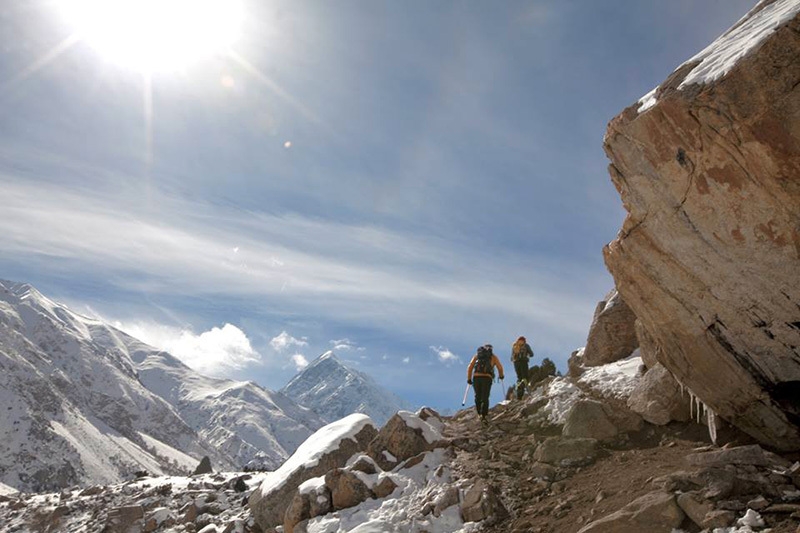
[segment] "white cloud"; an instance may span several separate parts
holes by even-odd
[[[116,321],[115,326],[136,338],[156,348],[169,352],[190,367],[202,374],[211,376],[228,377],[233,373],[261,362],[261,356],[253,349],[247,336],[240,328],[228,323],[196,335],[190,329],[174,327],[150,322],[121,323]]]
[[[309,363],[307,359],[304,355],[300,354],[295,354],[290,357],[295,366],[298,371],[302,370],[307,367]]]
[[[405,365],[406,364],[410,363],[410,357],[406,357],[402,359],[402,361]]]
[[[275,351],[279,352],[283,352],[292,346],[303,347],[308,345],[307,339],[305,337],[298,339],[291,336],[286,331],[282,331],[279,335],[270,340],[270,344]]]
[[[438,347],[430,346],[430,348],[437,356],[440,362],[450,365],[449,364],[460,362],[460,358],[455,354],[448,349],[444,347]]]
[[[332,351],[341,351],[358,350],[363,351],[363,348],[358,347],[357,343],[347,338],[337,340],[330,340],[329,343],[333,346]]]

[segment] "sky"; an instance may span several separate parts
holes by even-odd
[[[116,0],[125,20],[87,0],[2,0],[0,34],[0,278],[31,283],[48,296],[84,314],[103,319],[157,347],[167,349],[199,371],[278,389],[313,359],[328,350],[410,402],[448,409],[460,406],[468,361],[478,345],[491,343],[504,362],[517,335],[526,335],[538,361],[548,356],[564,371],[571,352],[585,343],[595,306],[614,285],[601,259],[603,246],[615,238],[625,213],[609,177],[602,145],[606,124],[742,17],[755,3],[736,0],[426,2],[241,0],[239,12],[222,11],[202,20],[197,2],[187,2],[167,20],[163,11],[144,12],[151,1]]]

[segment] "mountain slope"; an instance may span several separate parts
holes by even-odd
[[[408,404],[376,383],[370,376],[349,368],[342,363],[331,350],[319,357],[290,381],[280,392],[302,405],[306,406],[328,420],[333,421],[353,413],[363,413],[369,415],[377,425],[383,425],[397,410],[409,408]]]
[[[82,317],[47,299],[29,285],[0,281],[0,406],[0,481],[21,490],[40,490],[82,483],[111,483],[141,469],[156,473],[182,473],[196,465],[197,458],[208,455],[220,465],[231,466],[231,462],[199,438],[168,403],[147,389],[138,381],[135,367],[112,329],[99,322]]]
[[[325,423],[317,414],[280,393],[264,389],[252,382],[240,382],[203,376],[195,372],[170,354],[156,350],[129,337],[128,349],[139,371],[139,378],[144,385],[171,403],[190,426],[197,430],[202,438],[233,459],[238,468],[245,467],[275,469],[309,436]]]
[[[191,471],[202,456],[209,456],[215,469],[241,468],[247,465],[274,468],[324,422],[318,416],[279,393],[267,391],[252,383],[202,377],[167,353],[159,351],[102,322],[83,317],[46,298],[28,284],[0,281],[0,470],[0,482],[22,490],[35,491],[86,483],[104,484],[116,482],[142,469],[154,474],[173,474]]]

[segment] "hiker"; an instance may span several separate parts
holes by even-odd
[[[479,347],[476,354],[472,359],[468,367],[467,376],[467,382],[474,387],[475,402],[476,410],[480,418],[482,423],[486,423],[486,417],[488,413],[490,393],[493,379],[494,379],[494,367],[497,367],[500,380],[504,379],[504,370],[498,358],[493,354],[491,344]]]
[[[517,400],[522,399],[526,387],[528,383],[529,365],[529,360],[534,356],[533,351],[524,336],[520,336],[512,346],[512,352],[511,359],[513,363],[517,377],[516,388]]]

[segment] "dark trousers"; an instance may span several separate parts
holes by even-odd
[[[517,382],[524,380],[528,381],[528,358],[521,357],[514,361],[514,366],[517,377]]]
[[[473,379],[473,385],[475,397],[475,403],[477,414],[486,416],[488,413],[490,393],[492,384],[492,378],[484,376],[475,376]]]

